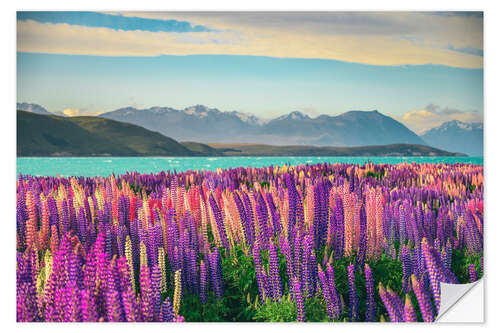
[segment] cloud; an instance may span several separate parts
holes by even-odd
[[[476,110],[472,110],[466,111],[447,107],[443,108],[434,104],[430,104],[421,110],[414,110],[406,112],[402,117],[394,117],[409,128],[419,134],[421,134],[427,130],[438,126],[445,122],[453,120],[459,120],[465,122],[483,122],[483,114]]]
[[[62,114],[69,117],[84,116],[95,116],[103,112],[99,111],[92,111],[84,109],[75,109],[67,108],[62,111]]]
[[[30,20],[42,23],[64,23],[72,25],[95,27],[103,27],[117,30],[132,31],[136,30],[151,31],[155,32],[159,31],[172,32],[192,32],[211,31],[206,27],[196,25],[192,25],[188,22],[183,21],[145,18],[138,17],[124,16],[120,14],[112,14],[91,12],[59,11],[48,12],[46,11],[19,11],[17,14],[17,21],[24,21]]]
[[[128,31],[113,29],[106,27],[92,27],[62,23],[43,23],[30,20],[18,21],[18,52],[97,55],[102,56],[140,56],[210,54],[243,55],[282,57],[331,59],[376,65],[402,65],[439,64],[456,67],[483,68],[482,50],[483,34],[482,18],[474,16],[453,15],[449,16],[399,12],[344,13],[336,12],[293,12],[289,13],[277,12],[260,13],[252,12],[229,13],[225,12],[211,12],[135,13],[125,12],[120,14],[127,17],[188,22],[192,25],[208,27],[215,31],[202,31],[174,32],[138,30]]]

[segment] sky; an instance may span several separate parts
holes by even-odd
[[[335,115],[351,110],[377,110],[402,122],[418,134],[449,120],[483,121],[483,14],[479,12],[198,12],[17,12],[17,101],[41,104],[50,112],[62,112],[67,115],[94,115],[124,107],[148,108],[154,106],[167,106],[181,109],[192,105],[201,104],[222,110],[247,112],[263,118],[271,118],[298,110],[313,117],[323,114]]]

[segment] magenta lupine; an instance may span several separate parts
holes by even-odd
[[[153,311],[153,315],[154,321],[158,321],[159,319],[161,302],[160,295],[161,273],[160,267],[156,265],[152,267],[151,272],[151,287],[152,291]]]
[[[139,278],[140,283],[141,297],[141,310],[144,321],[153,321],[153,313],[154,309],[153,298],[151,286],[150,272],[148,266],[141,266],[140,273],[140,280]]]

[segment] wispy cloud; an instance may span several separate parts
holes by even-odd
[[[455,108],[443,107],[430,103],[424,109],[408,111],[402,117],[394,117],[409,128],[419,134],[421,134],[427,130],[438,126],[445,122],[452,120],[458,120],[466,122],[483,122],[483,114],[477,110],[460,110]]]
[[[61,20],[34,20],[28,16],[18,22],[18,52],[95,55],[138,56],[207,54],[250,55],[260,56],[331,59],[377,65],[430,64],[439,64],[456,67],[482,68],[482,17],[461,15],[429,15],[425,13],[390,12],[345,13],[335,12],[314,12],[298,13],[270,12],[266,13],[250,12],[229,13],[225,12],[174,12],[170,13],[158,12],[126,12],[100,14],[118,21],[113,23],[86,24]],[[136,20],[151,20],[155,22],[183,22],[193,29],[154,30],[151,23],[143,24]],[[199,31],[197,27],[204,27],[206,31]],[[128,18],[131,22],[119,23]]]
[[[157,19],[136,17],[124,16],[120,14],[114,14],[91,12],[75,12],[55,11],[51,12],[29,11],[21,11],[17,13],[17,21],[25,21],[29,20],[41,23],[50,23],[57,24],[64,23],[70,25],[107,28],[126,31],[134,31],[138,30],[156,32],[201,32],[212,31],[209,28],[198,25],[193,25],[188,22],[171,19]]]

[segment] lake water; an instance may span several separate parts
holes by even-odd
[[[155,173],[168,170],[184,171],[191,169],[197,169],[214,170],[218,168],[253,167],[261,167],[273,165],[290,165],[326,163],[349,163],[362,164],[368,161],[376,163],[383,163],[394,164],[403,162],[430,163],[464,163],[483,164],[483,157],[75,157],[67,158],[59,157],[55,158],[28,157],[24,158],[17,158],[17,173],[28,174],[38,176],[107,176],[113,173],[122,174],[128,171],[137,171],[141,173]]]

